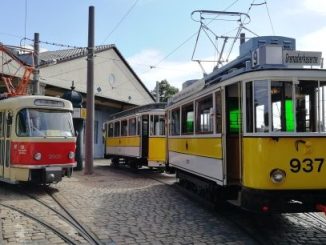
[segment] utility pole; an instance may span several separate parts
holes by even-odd
[[[40,94],[39,83],[39,47],[39,33],[34,33],[34,64],[35,68],[33,74],[32,94]]]
[[[86,120],[86,126],[85,159],[85,165],[84,174],[89,175],[93,173],[93,163],[94,141],[94,38],[94,32],[95,34],[94,27],[94,6],[90,6],[89,9],[88,35],[88,44],[87,67],[87,89],[86,112],[87,115]]]

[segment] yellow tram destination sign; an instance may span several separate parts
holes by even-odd
[[[320,66],[321,64],[321,58],[322,54],[321,52],[301,51],[284,50],[283,53],[283,58],[284,64],[289,65],[311,66]]]

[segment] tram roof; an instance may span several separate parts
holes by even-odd
[[[25,108],[40,107],[40,106],[46,109],[49,108],[54,108],[66,110],[71,110],[72,112],[73,108],[71,102],[67,100],[60,98],[48,96],[38,95],[26,95],[24,96],[15,96],[0,100],[0,108],[2,107],[7,109],[11,108],[12,109]],[[54,101],[59,101],[64,103],[59,105],[60,104],[50,103]],[[35,102],[38,101],[37,103]]]
[[[112,120],[127,116],[150,111],[154,110],[165,109],[166,105],[166,103],[165,102],[161,102],[159,103],[153,103],[141,106],[134,107],[130,109],[119,112],[114,114],[110,116],[108,120]]]
[[[192,83],[189,87],[186,87],[168,101],[169,103],[173,103],[188,97],[201,90],[209,86],[226,80],[239,75],[255,71],[269,70],[322,70],[315,67],[321,66],[322,59],[321,56],[321,52],[301,51],[296,50],[296,40],[293,38],[278,36],[263,36],[252,38],[240,45],[240,49],[239,56],[234,60],[219,68],[216,67],[212,72],[196,82]],[[305,66],[312,66],[308,69]]]

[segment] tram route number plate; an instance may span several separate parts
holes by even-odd
[[[60,167],[46,167],[46,171],[48,172],[49,171],[60,171],[63,169]]]
[[[302,160],[294,158],[292,159],[291,159],[289,163],[290,167],[290,171],[294,173],[298,173],[303,172],[307,173],[314,172],[321,172],[323,167],[324,162],[324,158],[316,158],[312,159],[310,158],[306,158]]]

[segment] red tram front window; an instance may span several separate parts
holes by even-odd
[[[37,136],[46,137],[51,137],[66,136],[64,137],[74,136],[74,131],[71,113],[67,111],[60,110],[40,109],[36,108],[34,109],[23,109],[18,112],[16,120],[16,132],[17,136],[26,137],[39,137]]]

